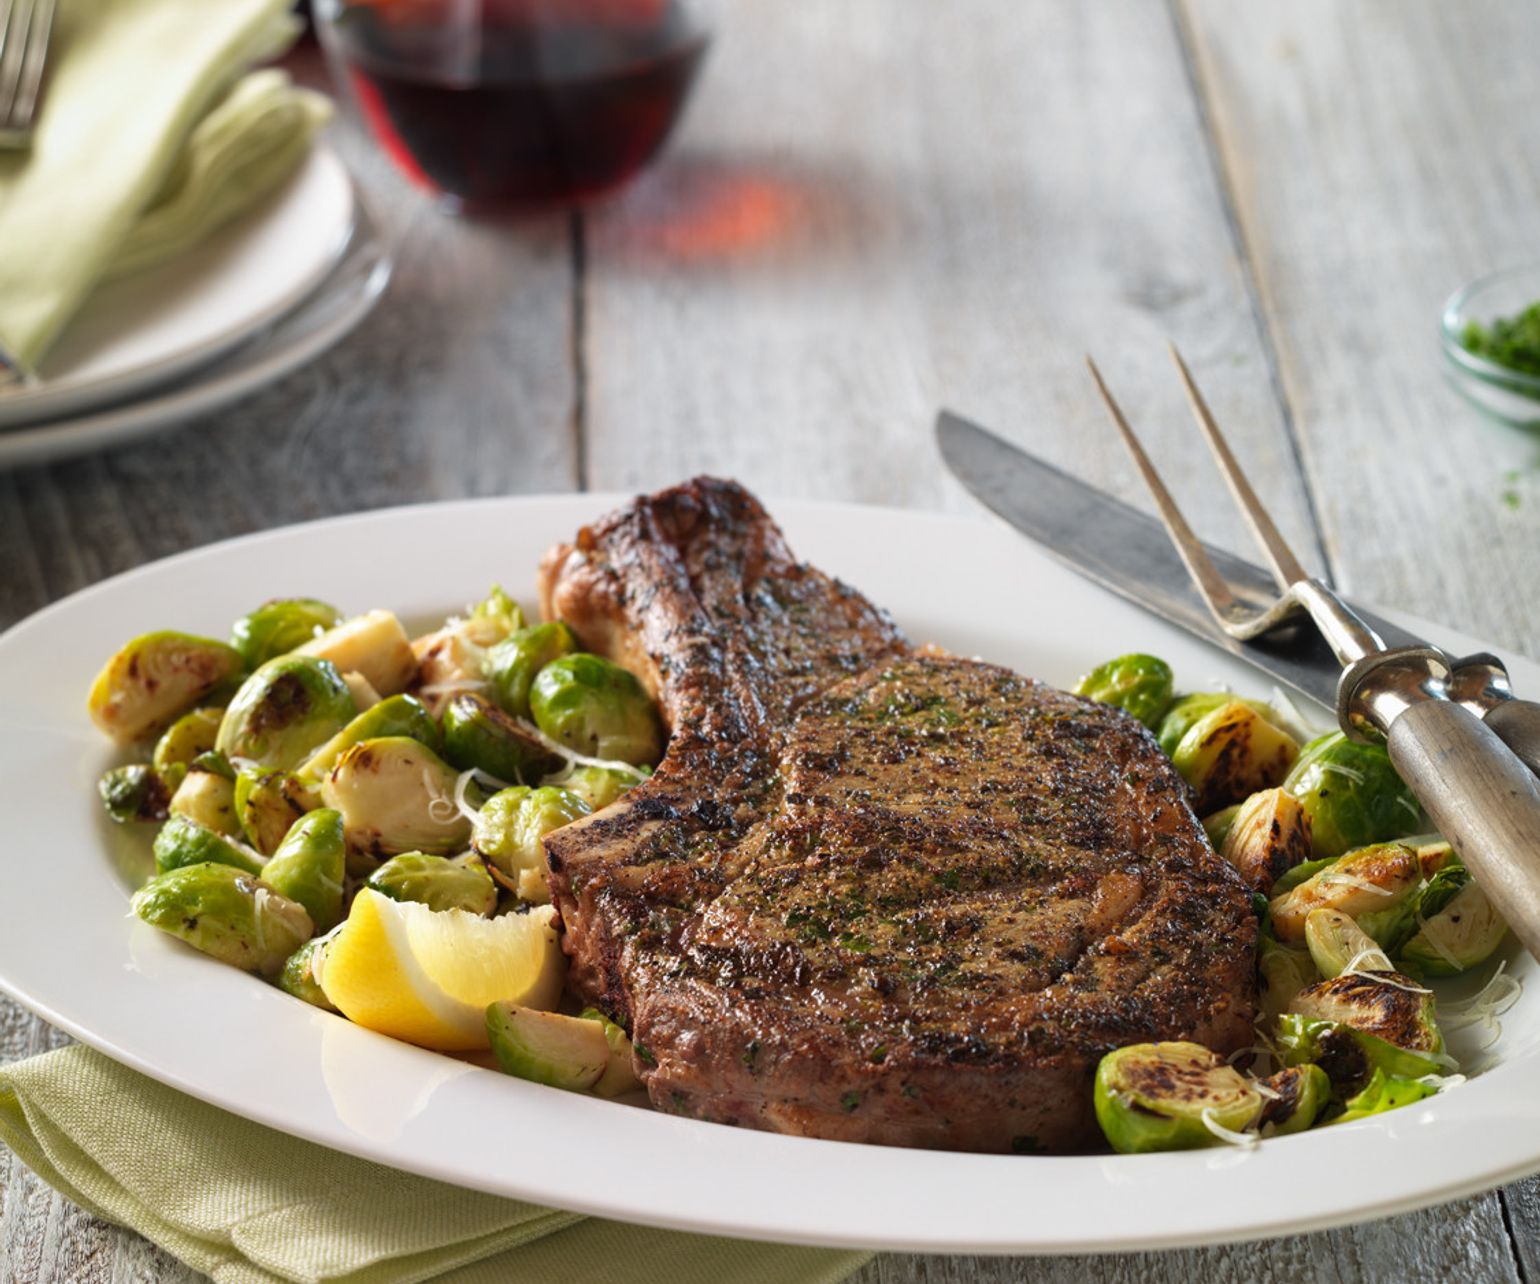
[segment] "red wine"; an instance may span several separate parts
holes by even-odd
[[[652,158],[670,133],[698,69],[708,38],[669,0],[582,0],[542,5],[526,0],[483,0],[482,17],[467,30],[445,21],[421,21],[425,4],[404,5],[395,17],[390,5],[362,4],[345,9],[334,25],[334,46],[348,64],[362,110],[387,151],[414,180],[477,207],[553,205],[588,198],[621,184]]]

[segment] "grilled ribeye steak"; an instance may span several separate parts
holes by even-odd
[[[578,990],[627,1024],[637,1044],[638,1067],[655,1105],[708,1119],[819,1137],[959,1149],[1073,1149],[1097,1138],[1089,1085],[1097,1059],[1110,1048],[1150,1039],[1191,1038],[1226,1053],[1251,1041],[1255,921],[1242,879],[1213,852],[1187,803],[1186,787],[1146,730],[1128,716],[985,663],[912,652],[890,620],[856,593],[795,560],[756,500],[734,484],[701,478],[615,513],[550,555],[543,569],[543,602],[590,646],[628,665],[653,687],[672,733],[659,771],[612,807],[546,838],[549,873]]]

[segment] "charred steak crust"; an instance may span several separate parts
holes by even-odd
[[[1070,1149],[1095,1140],[1089,1078],[1105,1050],[1149,1039],[1192,1038],[1226,1053],[1251,1041],[1255,923],[1244,882],[1209,847],[1173,767],[1136,720],[989,664],[911,653],[890,620],[849,589],[796,562],[758,502],[734,484],[700,478],[609,517],[546,561],[546,609],[651,682],[674,733],[659,772],[612,807],[547,839],[550,880],[579,990],[627,1023],[638,1046],[638,1067],[657,1106],[717,1121],[845,1140],[976,1150]]]

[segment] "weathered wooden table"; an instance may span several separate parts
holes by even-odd
[[[704,470],[736,476],[763,493],[969,510],[933,453],[929,424],[942,404],[972,414],[1094,482],[1144,502],[1080,367],[1095,350],[1205,536],[1248,547],[1185,416],[1163,344],[1180,343],[1295,548],[1357,596],[1449,621],[1518,651],[1540,652],[1540,468],[1533,439],[1481,419],[1444,384],[1435,340],[1442,298],[1476,273],[1534,257],[1540,162],[1534,51],[1540,47],[1540,9],[1524,3],[1453,6],[1430,0],[1172,0],[964,0],[945,6],[854,0],[814,4],[735,0],[683,131],[662,163],[618,199],[588,212],[513,225],[456,221],[409,187],[348,127],[336,134],[398,244],[398,278],[376,315],[329,357],[233,409],[144,444],[73,462],[0,475],[0,627],[100,578],[196,544],[309,518],[409,501],[516,492],[652,488]],[[1267,1244],[1094,1260],[878,1258],[861,1281],[1136,1279],[1524,1280],[1540,1273],[1540,1181],[1421,1213]],[[0,1280],[53,1284],[190,1278],[160,1250],[63,1202],[7,1155],[0,1157]],[[39,1020],[0,1000],[0,1060],[23,1057],[63,1041]],[[302,75],[321,78],[313,49],[295,58]]]

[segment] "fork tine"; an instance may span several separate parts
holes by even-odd
[[[3,0],[4,8],[0,13],[0,128],[8,128],[25,51],[26,40],[34,0]]]
[[[1286,589],[1308,577],[1251,486],[1229,446],[1175,344],[1171,342],[1168,349],[1182,379],[1190,405],[1235,501],[1244,514],[1269,563],[1279,588]]]
[[[1086,362],[1106,407],[1155,502],[1160,519],[1195,583],[1203,595],[1210,610],[1221,623],[1232,621],[1241,606],[1183,516],[1106,385],[1093,359],[1087,355]]]
[[[57,0],[35,0],[12,118],[13,127],[23,132],[30,130],[34,117],[48,51],[48,46]]]

